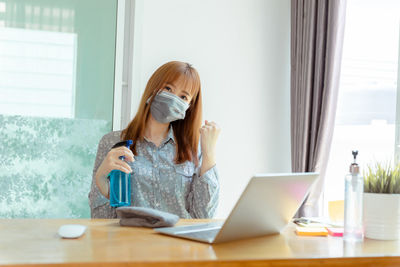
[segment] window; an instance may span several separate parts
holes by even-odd
[[[338,102],[335,127],[326,176],[325,193],[325,201],[344,199],[344,176],[349,170],[349,166],[352,161],[352,150],[359,150],[359,162],[362,168],[376,161],[394,161],[395,139],[396,105],[398,65],[400,9],[400,2],[396,0],[348,0],[347,7],[346,24]]]
[[[0,174],[0,217],[43,217],[47,218],[90,217],[88,197],[97,145],[101,137],[112,129],[114,75],[116,30],[117,0],[34,0],[0,0]]]
[[[26,29],[4,27],[0,29],[0,54],[2,62],[0,66],[0,79],[1,83],[0,92],[0,114],[29,116],[74,118],[75,104],[75,97],[77,34],[73,33],[56,32]]]

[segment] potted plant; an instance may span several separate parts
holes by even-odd
[[[364,185],[363,206],[365,234],[365,237],[374,239],[387,240],[395,240],[400,238],[400,163],[393,167],[389,164],[376,163],[375,166],[368,166],[364,174]]]

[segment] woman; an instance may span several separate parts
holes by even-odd
[[[109,205],[109,185],[107,177],[111,170],[117,169],[126,173],[132,172],[132,205],[152,208],[173,213],[182,218],[209,218],[213,216],[218,203],[219,184],[217,170],[215,164],[215,148],[220,129],[216,123],[205,121],[205,125],[201,126],[202,120],[202,105],[200,79],[198,73],[190,64],[176,61],[172,61],[165,64],[156,70],[148,82],[137,113],[126,129],[109,133],[102,138],[99,144],[93,174],[92,184],[89,199],[92,218],[116,218],[115,209]],[[111,149],[115,143],[129,139],[135,141],[130,148],[122,147]],[[125,155],[126,163],[118,158]]]

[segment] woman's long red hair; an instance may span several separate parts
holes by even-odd
[[[175,161],[177,164],[182,163],[188,160],[194,162],[197,167],[198,163],[198,147],[200,135],[199,131],[202,121],[202,106],[201,87],[199,75],[197,71],[190,64],[177,61],[171,61],[158,68],[153,74],[147,83],[146,88],[142,96],[138,110],[134,118],[127,127],[121,132],[121,139],[126,140],[130,139],[134,141],[131,149],[136,156],[136,141],[143,141],[145,129],[150,113],[150,107],[156,94],[163,89],[167,83],[171,84],[179,79],[183,79],[183,85],[187,91],[191,94],[192,98],[184,119],[171,122],[175,137],[177,147]],[[145,102],[150,98],[149,104]]]

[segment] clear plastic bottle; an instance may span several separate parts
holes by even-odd
[[[358,154],[358,151],[352,151],[354,162],[350,166],[350,173],[345,176],[345,190],[344,213],[344,233],[343,237],[344,241],[349,242],[358,242],[363,241],[364,234],[363,231],[363,192],[364,188],[363,183],[363,178],[360,173],[360,169],[358,164],[356,162],[356,158]]]
[[[123,172],[119,170],[112,170],[109,175],[110,183],[110,206],[114,207],[127,206],[131,206],[131,174]],[[133,142],[132,140],[128,140],[116,144],[113,148],[121,146],[125,146],[129,148]],[[123,155],[119,159],[124,160]]]

